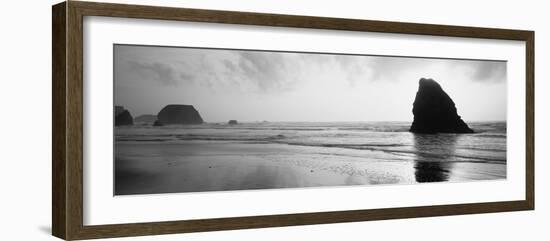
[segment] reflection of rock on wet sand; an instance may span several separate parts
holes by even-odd
[[[414,147],[416,150],[416,159],[414,167],[415,169],[415,177],[417,182],[431,182],[448,181],[451,175],[454,164],[452,158],[455,152],[455,147],[458,136],[453,134],[445,135],[415,134],[414,137]]]
[[[429,182],[448,181],[451,177],[452,172],[455,165],[453,161],[458,136],[453,134],[435,134],[438,133],[474,133],[457,113],[457,110],[453,101],[435,80],[422,78],[419,82],[419,87],[413,105],[414,120],[409,130],[414,133],[414,147],[416,152],[415,171],[415,178],[417,182]]]

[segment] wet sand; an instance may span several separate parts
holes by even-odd
[[[450,181],[454,182],[502,179],[506,178],[506,163],[441,161],[426,160],[414,154],[402,153],[398,155],[381,151],[355,150],[339,148],[313,147],[271,143],[259,143],[212,141],[186,141],[177,143],[119,142],[116,146],[115,175],[115,195],[190,192],[264,189],[383,184],[410,184],[428,182]]]

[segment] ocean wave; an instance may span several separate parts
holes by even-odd
[[[337,128],[338,130],[351,131],[361,131],[380,132],[409,132],[409,128],[407,127],[385,127],[387,128],[381,127],[340,127],[342,128]]]
[[[402,147],[410,145],[396,144],[332,144],[310,143],[285,143],[291,145],[305,146],[316,147],[341,148],[358,150],[381,151],[386,153],[397,154],[412,154],[416,155],[420,157],[428,157],[436,159],[445,159],[456,158],[469,159],[476,162],[497,163],[505,163],[506,159],[486,157],[484,156],[462,155],[460,154],[438,153],[423,151],[414,150],[392,149],[386,149],[382,147]]]
[[[322,131],[329,130],[332,128],[263,128],[261,129],[273,130],[290,131]]]
[[[459,150],[465,150],[482,151],[485,153],[505,153],[505,150],[491,148],[463,147],[458,146],[452,148],[458,153],[449,153],[436,148],[425,150],[418,150],[411,144],[394,144],[372,143],[361,144],[329,143],[303,142],[298,142],[291,139],[286,139],[287,137],[279,134],[267,137],[242,137],[238,138],[232,137],[212,136],[190,135],[176,135],[169,138],[154,138],[150,137],[146,138],[141,137],[127,138],[117,138],[117,142],[158,142],[181,141],[215,141],[238,142],[253,144],[277,144],[310,147],[337,148],[355,150],[378,151],[395,155],[413,155],[419,158],[426,158],[436,160],[446,160],[479,162],[494,163],[506,163],[506,159],[495,157],[489,157],[477,154],[468,155]]]
[[[150,142],[159,141],[174,141],[179,140],[190,141],[194,140],[213,141],[261,141],[280,140],[286,138],[286,136],[281,134],[264,137],[242,136],[244,137],[225,136],[199,135],[195,134],[185,134],[181,135],[144,135],[122,136],[117,136],[116,141],[152,141]]]
[[[197,126],[171,129],[142,127],[115,129],[116,142],[131,142],[188,143],[188,141],[227,142],[254,144],[273,144],[327,148],[339,148],[343,150],[327,149],[328,152],[364,155],[361,151],[349,151],[354,150],[374,151],[388,153],[396,157],[406,155],[407,159],[422,158],[438,160],[468,161],[506,163],[506,138],[505,125],[496,125],[500,128],[486,128],[474,134],[464,135],[454,134],[416,135],[408,133],[408,124],[398,124],[390,123],[385,125],[351,124],[332,124],[314,123],[301,125],[295,124],[265,125],[263,126],[243,124],[239,126]]]
[[[480,151],[499,152],[506,152],[506,149],[487,148],[479,147],[457,147],[457,149],[471,150]]]
[[[294,142],[290,142],[285,144],[294,145],[309,146],[330,147],[340,147],[344,148],[349,147],[397,147],[407,146],[408,145],[400,144],[379,144],[375,143],[369,144],[341,144],[321,143],[313,143]]]
[[[507,136],[506,133],[498,134],[500,133],[488,133],[486,134],[479,134],[475,135],[476,137],[491,138],[504,138],[504,140]]]

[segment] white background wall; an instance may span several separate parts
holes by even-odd
[[[368,222],[261,229],[129,238],[120,240],[358,240],[484,240],[548,240],[550,233],[548,226],[550,222],[550,189],[546,186],[550,181],[550,176],[546,173],[550,168],[550,154],[546,148],[549,142],[545,134],[549,132],[550,108],[545,107],[550,98],[545,92],[550,89],[550,70],[545,67],[549,64],[550,33],[548,7],[544,1],[525,0],[521,1],[452,1],[390,0],[369,2],[357,0],[320,1],[316,0],[289,0],[267,1],[258,0],[146,1],[135,0],[130,3],[150,3],[198,8],[279,13],[414,22],[536,30],[536,211]],[[35,0],[31,1],[8,1],[3,3],[0,24],[0,176],[0,240],[57,240],[49,234],[51,229],[51,83],[51,5],[58,1]]]

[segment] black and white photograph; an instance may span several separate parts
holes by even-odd
[[[0,207],[0,241],[96,240],[101,241],[279,241],[284,240],[467,241],[550,240],[550,173],[550,107],[550,34],[548,1],[414,1],[218,0],[196,1],[153,0],[30,0],[26,1],[5,1],[1,19],[2,28],[1,114],[2,199]]]
[[[503,60],[438,58],[417,56],[386,56],[380,55],[204,48],[181,46],[155,46],[114,44],[114,51],[114,195],[147,194],[264,189],[331,187],[359,185],[421,185],[425,183],[503,180],[507,179],[507,62]]]

